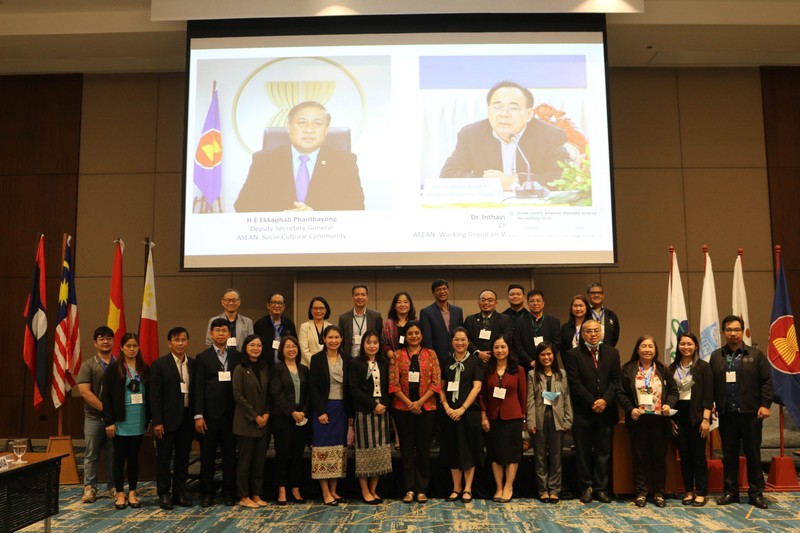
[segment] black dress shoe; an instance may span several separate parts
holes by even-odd
[[[740,503],[739,496],[730,493],[726,493],[717,500],[717,505],[728,505],[734,503]]]
[[[612,500],[609,496],[605,491],[598,491],[593,493],[593,495],[594,499],[602,503],[607,504],[612,502]]]
[[[583,491],[582,492],[579,498],[580,502],[587,504],[591,502],[592,500],[592,488],[588,488]]]
[[[201,506],[205,508],[212,506],[214,502],[214,498],[210,495],[207,495],[202,497],[201,502]]]
[[[282,500],[278,499],[276,502],[277,505],[280,506],[286,506],[288,502],[287,500]]]
[[[751,496],[748,502],[752,505],[760,509],[768,509],[768,504],[763,495]]]
[[[381,503],[378,499],[374,498],[371,500],[366,500],[366,499],[362,497],[362,500],[365,504],[370,505],[377,505]]]
[[[163,494],[159,496],[159,507],[162,509],[167,510],[171,510],[173,509],[173,505],[168,494]]]
[[[297,498],[292,495],[291,498],[292,498],[291,501],[296,504],[304,504],[306,503],[306,499],[302,497],[301,498]]]
[[[348,499],[343,497],[341,497],[334,500],[339,504],[346,504],[348,503]]]
[[[231,507],[236,505],[237,501],[232,495],[227,495],[225,496],[224,497],[224,504]]]
[[[666,501],[663,495],[658,494],[654,496],[653,501],[656,507],[662,508],[666,507]]]
[[[193,502],[185,496],[182,495],[177,497],[173,496],[172,501],[173,504],[182,507],[193,507]]]

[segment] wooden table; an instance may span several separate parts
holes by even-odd
[[[59,480],[61,460],[67,454],[51,453],[26,453],[23,457],[27,464],[19,465],[13,464],[9,470],[0,473],[0,533],[15,531],[41,520],[45,520],[45,531],[50,532],[50,517],[58,513]]]

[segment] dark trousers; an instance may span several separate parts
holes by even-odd
[[[137,487],[139,471],[139,455],[142,439],[142,435],[132,436],[122,436],[116,435],[113,440],[114,451],[113,472],[113,476],[115,483],[115,488],[118,493],[124,491],[124,471],[127,463],[127,474],[129,490],[135,491]]]
[[[583,491],[589,488],[598,491],[608,491],[611,459],[612,425],[610,418],[604,414],[600,415],[576,416],[573,425],[573,434],[576,450],[576,466],[579,490]],[[592,457],[594,452],[594,461]]]
[[[724,492],[738,495],[739,458],[740,442],[746,458],[748,482],[749,486],[748,493],[751,497],[763,495],[765,485],[761,461],[761,447],[763,423],[754,413],[725,413],[720,415],[719,429],[721,434],[723,454]]]
[[[232,496],[236,490],[236,440],[232,430],[232,417],[223,419],[205,419],[207,430],[202,437],[201,456],[201,493],[206,496],[213,496],[215,491],[214,480],[217,447],[221,447],[222,455],[223,489],[223,495]]]
[[[679,453],[684,486],[686,492],[693,492],[699,496],[706,496],[708,492],[708,467],[705,453],[706,439],[701,437],[699,425],[692,425],[690,420],[689,407],[689,401],[680,401],[677,406],[678,414],[674,417],[678,430],[676,441]]]
[[[430,451],[433,429],[436,419],[436,411],[422,411],[420,415],[415,415],[408,411],[394,410],[395,420],[400,442],[400,448],[404,479],[405,490],[421,493],[427,492],[430,478]]]
[[[308,429],[310,424],[303,426],[297,426],[292,416],[279,415],[275,414],[269,419],[274,439],[275,451],[275,465],[274,482],[276,486],[281,487],[298,488],[301,484],[303,473],[303,457],[306,444],[308,440]]]
[[[545,409],[543,427],[538,427],[533,439],[535,463],[539,495],[549,494],[558,497],[561,491],[562,477],[562,454],[564,431],[556,431],[552,410]]]
[[[158,495],[168,494],[172,487],[173,497],[185,496],[185,488],[188,475],[188,468],[189,456],[194,433],[194,422],[190,414],[190,410],[186,407],[184,414],[184,418],[179,428],[174,431],[165,431],[162,439],[156,439],[156,446],[157,490]],[[171,475],[170,468],[171,460],[173,469]]]
[[[239,458],[236,473],[237,492],[240,498],[259,496],[263,496],[263,486],[265,458],[267,447],[267,436],[253,437],[236,436],[239,452]]]
[[[629,432],[632,461],[632,469],[635,492],[637,496],[648,494],[648,476],[653,494],[664,494],[666,475],[666,449],[670,420],[666,417],[648,414],[641,415],[637,421],[626,420],[626,426]]]

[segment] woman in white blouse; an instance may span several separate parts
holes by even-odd
[[[308,312],[308,321],[301,324],[298,333],[301,355],[301,363],[308,367],[310,366],[310,360],[312,356],[320,351],[324,348],[324,344],[322,340],[322,333],[327,326],[332,324],[326,320],[330,317],[331,310],[327,301],[322,296],[314,296],[310,302]]]

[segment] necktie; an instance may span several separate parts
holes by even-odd
[[[590,350],[592,355],[594,364],[597,369],[599,366],[597,355],[597,350],[598,349],[594,348]]]
[[[298,202],[305,202],[309,186],[310,180],[309,172],[307,167],[307,163],[310,158],[306,155],[300,155],[300,162],[297,173],[296,180],[296,194]]]

